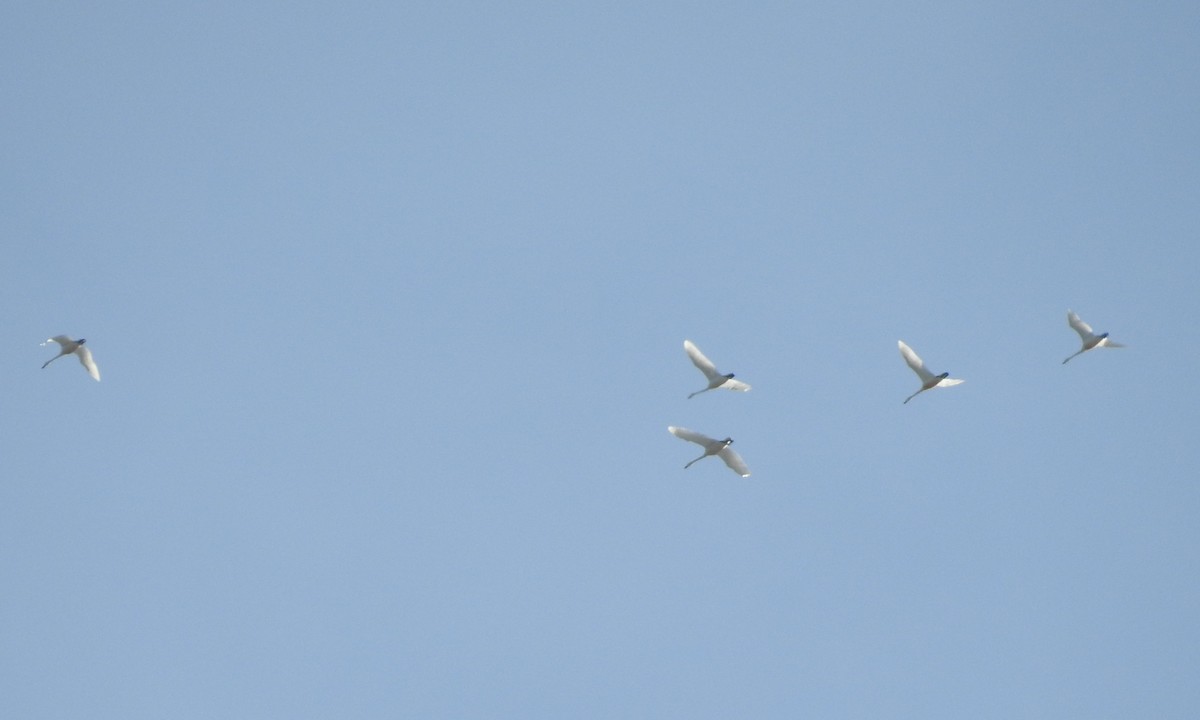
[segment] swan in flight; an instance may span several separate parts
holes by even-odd
[[[745,392],[751,389],[750,385],[735,379],[734,373],[724,374],[719,373],[714,364],[689,340],[684,340],[684,349],[695,366],[703,372],[709,382],[707,388],[691,393],[688,397],[689,399],[700,393],[719,388]]]
[[[939,375],[935,375],[927,369],[921,358],[908,346],[902,341],[898,341],[900,353],[908,365],[920,378],[922,382],[921,388],[904,400],[905,404],[922,392],[937,387],[947,387],[959,384],[965,381],[958,379],[948,378],[949,373],[945,372]]]
[[[1073,311],[1068,310],[1067,318],[1069,326],[1079,334],[1082,342],[1082,348],[1064,360],[1063,365],[1071,359],[1089,350],[1099,347],[1105,347],[1120,348],[1125,346],[1110,340],[1108,331],[1099,335],[1094,334],[1092,328],[1086,323]]]
[[[719,456],[728,467],[744,478],[750,476],[750,471],[740,456],[729,447],[734,441],[728,437],[722,440],[717,440],[685,428],[673,426],[668,426],[669,432],[681,439],[701,445],[705,448],[705,453],[685,464],[685,469],[701,459],[713,455]]]
[[[42,367],[43,369],[56,359],[68,354],[76,354],[79,358],[80,362],[94,380],[100,381],[100,373],[93,359],[90,350],[85,346],[86,338],[76,341],[65,335],[59,335],[48,339],[40,345],[44,346],[51,342],[56,342],[61,346],[59,354],[47,361]]]

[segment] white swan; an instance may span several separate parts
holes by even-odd
[[[921,358],[908,346],[902,341],[898,341],[900,353],[908,365],[920,378],[922,382],[921,388],[904,400],[905,404],[921,392],[937,387],[947,387],[959,384],[965,381],[958,379],[948,378],[949,373],[945,372],[939,375],[935,375],[927,369]]]
[[[1110,340],[1107,332],[1098,335],[1094,334],[1092,328],[1086,323],[1073,311],[1068,310],[1067,318],[1069,326],[1079,334],[1082,342],[1082,349],[1063,360],[1064,365],[1071,359],[1089,350],[1099,347],[1105,347],[1120,348],[1125,346]]]
[[[673,426],[669,426],[668,430],[678,438],[698,444],[705,448],[705,452],[699,457],[692,460],[685,465],[685,469],[701,459],[713,455],[719,456],[728,467],[743,477],[750,477],[750,471],[740,456],[729,447],[734,441],[728,437],[722,440],[715,439],[685,428]]]
[[[695,366],[703,372],[709,382],[707,388],[691,393],[688,397],[689,399],[700,393],[719,388],[723,388],[738,391],[747,391],[751,389],[750,385],[735,379],[734,373],[724,374],[719,373],[714,364],[689,340],[684,340],[684,349]]]
[[[40,344],[44,346],[51,342],[56,342],[61,346],[59,354],[47,361],[42,367],[44,369],[53,361],[64,355],[73,353],[77,355],[82,365],[93,379],[100,382],[100,373],[92,357],[90,350],[84,345],[86,338],[76,341],[65,335],[57,335]]]

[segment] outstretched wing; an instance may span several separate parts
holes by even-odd
[[[745,392],[751,389],[750,385],[742,381],[730,378],[725,380],[725,382],[720,386],[722,389],[726,389]]]
[[[714,439],[697,432],[685,428],[673,426],[668,427],[669,432],[677,437],[700,445],[705,446],[709,443],[714,442]]]
[[[907,345],[902,341],[898,341],[898,345],[900,353],[907,364],[921,379],[923,383],[927,382],[936,377],[925,366],[921,358]]]
[[[1087,323],[1083,322],[1079,316],[1072,311],[1068,310],[1068,323],[1080,336],[1084,343],[1091,341],[1095,336],[1092,329]]]
[[[727,446],[717,453],[729,468],[738,473],[742,478],[750,476],[750,470],[737,452]]]
[[[75,351],[79,358],[81,363],[85,368],[91,377],[97,381],[100,381],[100,373],[93,359],[90,351],[85,345],[81,345]]]
[[[47,339],[46,341],[42,343],[43,346],[51,342],[57,343],[64,347],[75,342],[69,337],[64,335],[58,335]]]
[[[694,365],[703,372],[706,377],[711,381],[721,377],[715,366],[690,340],[684,340],[684,346],[685,350]]]
[[[937,387],[947,387],[956,385],[960,384],[965,381],[961,379],[949,378],[944,378],[938,382]]]

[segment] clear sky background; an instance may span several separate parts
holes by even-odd
[[[1200,332],[1200,7],[1193,3],[284,3],[10,3],[0,22],[0,300],[4,431],[0,445],[0,717],[39,718],[1194,718],[1200,703]],[[754,474],[744,481],[712,458],[682,469],[701,450],[666,433],[671,424],[734,440]],[[755,389],[685,397],[705,384],[682,350],[685,337]],[[900,402],[919,385],[897,353],[898,338],[966,384]],[[56,350],[37,343],[57,333],[86,337],[104,377],[96,384],[72,357],[39,369]],[[1060,361],[1080,346],[1064,317],[1069,307],[1128,347]]]

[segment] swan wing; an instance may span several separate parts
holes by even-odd
[[[728,446],[717,453],[729,468],[735,471],[742,477],[749,477],[751,473],[748,467],[738,453]]]
[[[668,427],[669,432],[681,439],[695,443],[706,447],[709,443],[716,442],[714,439],[697,432],[685,428],[673,426]]]
[[[936,377],[926,367],[922,359],[906,344],[902,341],[898,341],[898,345],[900,353],[907,364],[921,379],[923,383],[927,382]]]
[[[1068,325],[1079,334],[1083,342],[1086,343],[1095,338],[1095,336],[1091,327],[1080,318],[1077,314],[1072,311],[1068,310]]]
[[[721,377],[715,366],[690,340],[684,340],[684,349],[695,366],[711,381]]]
[[[85,345],[81,345],[76,348],[75,353],[79,358],[80,362],[94,380],[100,381],[100,373],[97,366],[94,361],[90,351]]]

